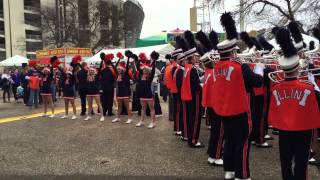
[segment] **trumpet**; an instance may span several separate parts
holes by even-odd
[[[310,81],[309,80],[310,73],[313,76],[320,76],[320,67],[318,68],[311,69],[305,70],[299,70],[299,75],[297,77],[298,79],[306,81]],[[283,70],[277,70],[279,71],[270,72],[268,75],[269,79],[273,82],[275,83],[279,83],[285,80],[285,74]]]

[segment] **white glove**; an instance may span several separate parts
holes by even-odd
[[[313,74],[309,72],[308,75],[308,79],[314,86],[316,91],[320,92],[320,89],[315,81],[315,78]]]
[[[254,73],[259,75],[263,76],[265,67],[265,65],[261,63],[260,63],[256,64],[256,65],[253,71]]]

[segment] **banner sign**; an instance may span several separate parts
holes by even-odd
[[[42,50],[36,51],[36,55],[37,59],[43,58],[45,57],[58,56],[56,57],[67,56],[71,56],[80,55],[84,57],[90,57],[92,56],[92,52],[90,48],[54,48],[56,49],[52,49]]]

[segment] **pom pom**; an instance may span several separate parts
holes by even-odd
[[[101,60],[105,60],[105,56],[106,56],[104,52],[100,53],[100,58]]]
[[[112,61],[114,59],[114,55],[112,53],[110,54],[105,55],[105,60],[110,61]]]
[[[316,28],[314,28],[313,30],[313,34],[320,42],[320,29]]]
[[[50,58],[50,63],[52,64],[57,60],[58,60],[57,56],[54,56]]]
[[[29,65],[28,63],[29,67],[33,67],[37,65],[37,61],[35,60],[29,60]]]
[[[185,31],[184,33],[184,37],[188,44],[190,49],[196,47],[197,47],[197,45],[195,41],[193,33],[190,31]]]
[[[123,54],[120,52],[119,52],[115,55],[117,55],[117,58],[122,59],[124,58]]]
[[[196,39],[201,43],[204,48],[203,50],[205,53],[213,49],[212,45],[209,39],[205,33],[201,31],[200,31],[196,33]]]
[[[262,46],[264,50],[272,51],[270,50],[274,49],[273,45],[272,45],[262,36],[260,36],[258,40],[259,42]]]
[[[227,35],[227,39],[231,40],[233,39],[237,39],[238,37],[237,28],[236,30],[235,22],[230,12],[227,12],[223,14],[222,15],[220,19],[221,24],[225,29]]]
[[[211,31],[209,35],[209,38],[213,47],[213,49],[217,50],[217,44],[219,43],[219,39],[218,35],[215,31]]]
[[[158,60],[160,55],[158,55],[160,54],[155,51],[153,51],[150,56],[154,61],[157,61]]]
[[[297,51],[293,44],[292,39],[291,41],[290,33],[287,29],[281,28],[280,28],[277,33],[276,38],[277,43],[279,44],[283,52],[284,56],[288,58],[293,56],[296,55],[297,55]]]
[[[299,28],[299,25],[295,22],[290,22],[288,26],[288,27],[295,42],[296,43],[302,42],[303,40],[303,38]]]
[[[126,50],[125,52],[125,56],[128,58],[130,58],[133,53],[129,50]]]
[[[248,33],[246,32],[241,32],[240,35],[241,40],[244,42],[245,42],[245,43],[249,48],[250,49],[255,45],[252,39],[250,38]]]
[[[139,59],[142,61],[146,61],[147,59],[147,57],[145,53],[140,53],[139,55]]]
[[[168,60],[172,59],[172,56],[170,54],[166,54],[165,57],[165,59],[169,59]]]
[[[61,63],[59,60],[56,60],[53,64],[53,68],[58,68]]]
[[[77,55],[72,58],[72,63],[76,64],[80,63],[80,62],[82,59],[83,58],[79,55]]]

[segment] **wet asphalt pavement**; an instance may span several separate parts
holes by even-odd
[[[68,179],[193,179],[223,179],[223,169],[219,167],[214,167],[207,164],[206,148],[202,149],[193,149],[173,135],[173,123],[167,120],[167,104],[161,104],[165,115],[157,119],[157,128],[149,130],[145,127],[136,128],[134,124],[128,125],[124,123],[125,118],[119,123],[111,123],[112,118],[108,117],[105,122],[98,122],[98,116],[89,121],[83,121],[83,117],[76,120],[53,118],[37,118],[0,124],[0,179]],[[277,140],[268,141],[275,146],[270,149],[260,149],[256,147],[251,147],[250,161],[251,179],[264,180],[281,180]],[[30,113],[41,112],[41,109],[31,110],[21,104],[0,104],[0,123],[1,118]],[[309,180],[320,180],[320,170],[314,166],[309,166]],[[202,120],[201,141],[207,145],[209,131]],[[134,115],[134,123],[138,122],[138,116]],[[146,125],[151,121],[147,118]]]

